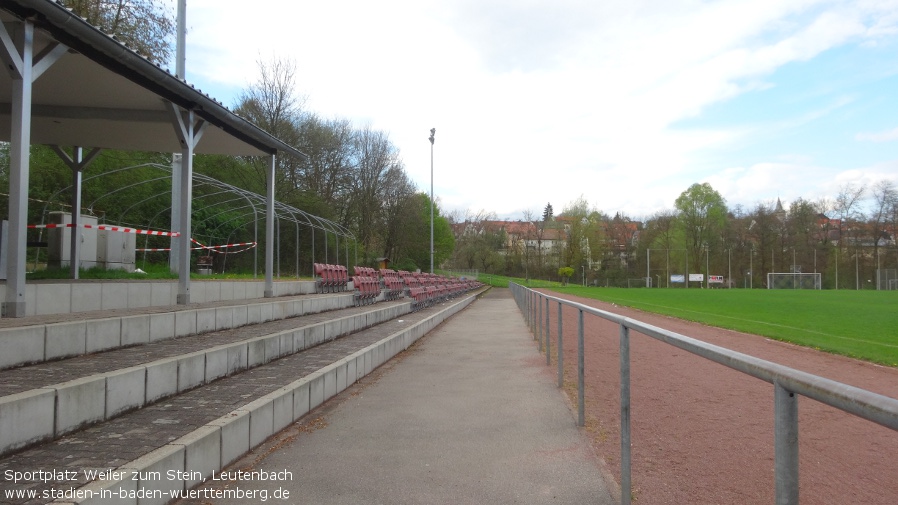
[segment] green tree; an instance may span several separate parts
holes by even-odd
[[[574,273],[574,269],[571,267],[562,267],[558,269],[558,274],[562,281],[565,286],[571,277],[572,277]]]
[[[724,198],[707,183],[697,184],[691,186],[676,199],[675,206],[678,212],[678,219],[686,240],[686,245],[692,265],[691,271],[701,271],[702,260],[701,256],[705,249],[713,246],[717,241],[717,234],[722,231],[726,221],[727,209]]]
[[[543,257],[543,241],[546,235],[545,231],[549,223],[553,221],[554,217],[554,210],[551,203],[547,203],[542,216],[542,221],[539,222],[536,228],[536,239],[537,245],[536,249],[537,253],[537,275],[540,275],[543,271],[544,266]]]
[[[478,269],[485,273],[502,273],[504,261],[499,251],[503,248],[506,242],[506,236],[504,231],[494,224],[495,215],[483,211],[476,214],[468,214],[464,222],[457,225],[457,236],[454,251],[452,255],[454,267],[465,269]]]
[[[564,264],[581,266],[586,263],[586,246],[590,223],[588,218],[590,213],[589,209],[589,205],[585,198],[582,196],[569,204],[562,213],[566,236],[565,246],[562,252],[561,261]]]

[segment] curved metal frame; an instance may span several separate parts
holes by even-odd
[[[235,231],[243,228],[250,223],[254,223],[254,241],[258,243],[258,223],[260,210],[265,208],[267,204],[266,197],[218,180],[203,174],[193,173],[194,187],[210,186],[220,191],[196,196],[197,200],[227,193],[236,194],[235,198],[211,204],[209,208],[216,207],[238,201],[246,201],[246,205],[228,208],[201,221],[232,211],[251,208],[252,212],[244,212],[216,226],[215,231],[225,223],[246,218],[252,215],[252,219],[235,223],[230,235]],[[333,234],[336,238],[337,250],[337,259],[339,263],[339,236],[345,237],[347,265],[349,261],[348,245],[350,241],[354,241],[355,237],[353,233],[340,224],[306,212],[281,202],[276,201],[274,206],[276,227],[279,236],[281,219],[296,225],[297,254],[296,259],[298,276],[298,255],[299,225],[306,226],[312,230],[311,241],[314,261],[314,229],[321,229],[325,234],[325,258],[327,258],[328,234]],[[171,175],[171,167],[157,163],[145,163],[137,165],[119,168],[84,178],[83,184],[93,179],[124,171],[150,167]],[[149,183],[170,179],[169,175],[127,185],[105,194],[92,201],[88,208],[92,210],[97,201],[116,192]],[[168,197],[171,191],[158,193],[133,204],[119,214],[116,221],[125,224],[123,220],[130,211],[139,205],[151,201],[155,198]],[[56,197],[71,189],[70,185],[59,190],[49,197],[42,210],[41,223],[45,224],[48,208]],[[169,204],[143,225],[150,229],[157,217],[171,208]],[[255,250],[254,275],[258,275],[258,249]],[[104,215],[104,221],[109,221],[109,215]],[[275,248],[279,260],[279,248]],[[280,240],[275,240],[276,247]]]

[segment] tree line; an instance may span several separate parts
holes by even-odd
[[[233,110],[257,126],[308,155],[308,161],[282,156],[276,161],[275,198],[280,203],[329,220],[348,230],[352,236],[342,237],[280,221],[277,237],[278,272],[310,273],[312,261],[373,265],[378,257],[391,258],[394,267],[406,269],[428,268],[430,259],[430,198],[416,187],[407,174],[400,152],[386,133],[368,126],[356,127],[349,118],[328,118],[307,109],[297,81],[295,64],[289,60],[258,61],[258,78],[239,95]],[[171,154],[104,150],[84,173],[83,212],[105,222],[145,228],[168,229],[171,183],[164,169],[171,164]],[[175,21],[162,3],[152,0],[64,0],[64,4],[96,26],[116,36],[149,59],[163,64],[172,59]],[[259,237],[258,211],[251,217],[238,198],[216,187],[200,184],[194,186],[193,217],[194,234],[205,243],[250,242]],[[46,222],[48,211],[69,211],[67,187],[73,179],[70,170],[48,146],[31,146],[29,223]],[[195,156],[194,172],[260,195],[265,195],[268,161],[259,157]],[[435,261],[439,263],[451,254],[454,243],[448,224],[435,203]],[[229,271],[253,269],[253,258],[247,254],[227,259]],[[8,144],[0,150],[0,189],[8,188]],[[137,247],[166,247],[165,239],[148,238]],[[165,262],[164,253],[148,253],[149,261]]]
[[[791,202],[760,202],[751,207],[728,206],[724,198],[708,184],[693,184],[676,199],[673,207],[644,218],[633,218],[621,213],[610,215],[590,206],[583,196],[568,204],[556,217],[548,204],[541,217],[532,211],[525,212],[523,221],[499,221],[489,213],[469,214],[455,224],[458,243],[453,259],[454,266],[510,275],[559,279],[558,268],[573,267],[573,280],[598,285],[626,286],[650,276],[653,286],[670,286],[670,276],[691,273],[723,276],[725,285],[736,287],[765,287],[768,272],[822,273],[823,288],[846,289],[875,289],[880,273],[891,268],[890,277],[879,278],[883,290],[898,268],[898,192],[894,181],[883,179],[867,185],[855,182],[842,185],[836,196],[812,201],[800,197]]]

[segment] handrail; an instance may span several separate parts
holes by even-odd
[[[762,380],[774,385],[774,415],[775,495],[777,505],[798,504],[798,432],[797,395],[804,396],[891,429],[898,431],[898,400],[708,343],[636,320],[565,299],[552,296],[509,282],[514,298],[540,342],[540,351],[545,341],[549,365],[549,302],[558,303],[558,375],[559,387],[563,386],[562,324],[562,305],[578,309],[578,425],[584,426],[584,384],[583,361],[584,348],[583,315],[590,314],[615,323],[620,326],[621,402],[621,504],[629,505],[631,492],[630,386],[629,331],[633,330],[688,352]]]

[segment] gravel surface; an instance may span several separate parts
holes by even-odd
[[[636,504],[769,504],[774,502],[773,393],[772,385],[631,331],[633,482]],[[898,450],[898,433],[806,398],[799,398],[800,495],[802,504],[851,503],[892,505],[898,502],[898,471],[893,462]],[[570,297],[574,301],[629,317],[714,344],[898,399],[898,370],[751,335],[641,312],[594,300]],[[586,424],[597,452],[603,456],[618,479],[620,451],[618,327],[597,318],[585,317]],[[576,310],[565,308],[565,320],[572,321],[563,328],[567,391],[576,406]],[[552,308],[551,330],[553,350],[557,341],[556,307]],[[545,373],[557,371],[555,360]]]

